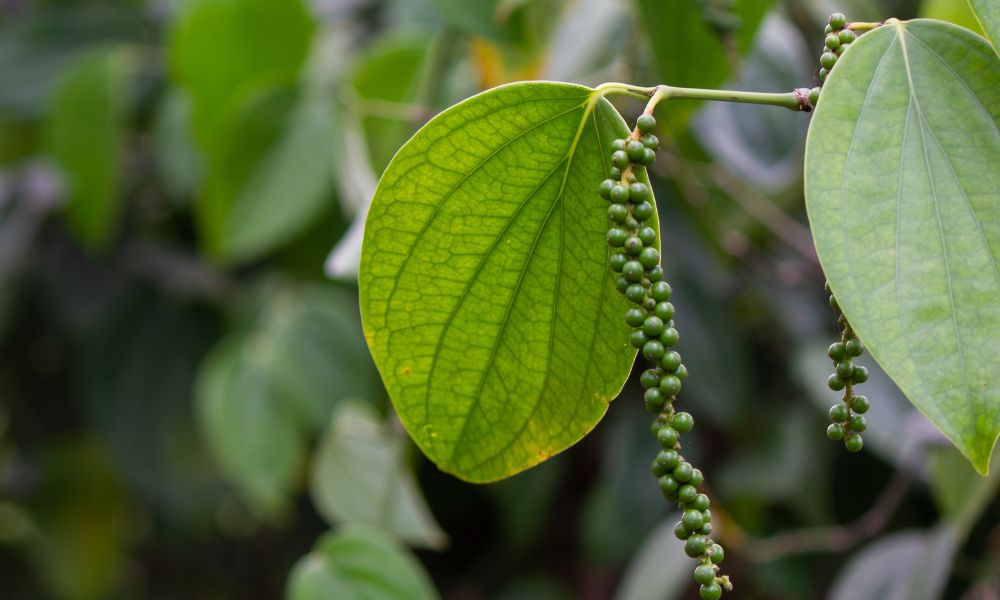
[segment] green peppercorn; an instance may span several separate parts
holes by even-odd
[[[719,600],[722,595],[722,588],[718,583],[712,582],[710,583],[701,585],[699,589],[699,595],[702,600]]]
[[[683,363],[675,370],[676,371],[672,374],[682,381],[688,376],[688,372],[687,368]]]
[[[635,218],[642,222],[647,220],[653,216],[653,206],[648,202],[641,202],[633,206],[632,213]]]
[[[657,238],[656,231],[652,228],[647,226],[642,228],[638,231],[637,235],[645,246],[654,246]]]
[[[857,357],[863,355],[863,348],[860,341],[856,339],[849,339],[845,344],[845,351],[848,356]]]
[[[655,388],[649,388],[644,395],[644,403],[646,411],[651,414],[660,414],[663,410],[665,401],[661,393]],[[656,392],[656,394],[650,394],[650,392]]]
[[[705,537],[699,534],[694,534],[687,538],[685,545],[685,553],[690,557],[696,557],[701,555],[707,550],[707,541]]]
[[[630,345],[635,348],[638,349],[644,346],[648,339],[645,335],[641,330],[634,330],[630,335],[628,339]]]
[[[692,477],[689,483],[696,488],[701,486],[704,481],[704,477],[700,469],[694,468],[692,472]],[[708,510],[705,511],[708,515]]]
[[[820,58],[820,63],[822,67],[829,70],[833,68],[837,61],[837,55],[831,52],[824,52]]]
[[[611,196],[611,191],[616,184],[615,180],[609,179],[605,179],[600,183],[598,190],[599,195],[604,199],[609,200]]]
[[[670,422],[672,427],[682,434],[690,431],[693,427],[694,423],[692,415],[686,412],[679,412],[674,415]],[[663,385],[663,381],[661,378],[661,389]],[[663,379],[666,379],[673,376],[668,376]]]
[[[641,133],[646,134],[651,132],[656,127],[656,120],[652,115],[644,114],[637,118],[637,127]]]
[[[704,523],[704,519],[702,513],[696,510],[685,510],[682,516],[681,521],[687,530],[696,531],[700,529]]]
[[[640,282],[644,275],[644,269],[641,263],[636,260],[629,260],[624,265],[622,273],[630,282]]]
[[[678,494],[679,486],[678,482],[670,475],[664,475],[658,479],[658,484],[661,491],[665,496],[676,498]]]
[[[851,403],[851,408],[855,413],[859,414],[863,414],[867,412],[870,408],[869,401],[866,396],[860,395],[854,397]]]
[[[663,356],[660,363],[663,368],[669,373],[674,373],[681,364],[681,355],[675,351],[666,351]]]
[[[628,187],[622,184],[614,184],[609,193],[609,198],[612,203],[622,205],[628,202],[630,196]]]
[[[641,327],[647,318],[647,314],[644,309],[637,307],[631,307],[626,311],[625,318],[625,323],[632,327]],[[646,387],[652,387],[651,385]]]
[[[818,77],[821,82],[825,82],[827,78],[829,70],[825,68],[821,68],[818,73]],[[837,308],[835,300],[832,303],[833,308]],[[831,299],[833,298],[831,295]]]
[[[711,562],[717,565],[722,563],[724,559],[725,555],[724,550],[722,546],[718,544],[713,544],[709,550],[709,554]]]
[[[640,374],[640,384],[644,389],[648,389],[658,387],[659,381],[659,375],[655,369],[647,369]],[[636,310],[634,309],[629,309],[629,311]],[[628,323],[628,318],[626,318],[626,319]]]
[[[654,151],[659,150],[660,143],[656,135],[652,134],[648,134],[643,136],[641,140],[644,146]]]
[[[853,371],[850,377],[852,382],[856,384],[865,383],[868,379],[868,372],[865,366],[858,365],[853,366]]]
[[[644,268],[644,270],[652,268],[658,264],[660,259],[659,253],[655,248],[649,247],[644,247],[641,251],[638,257],[639,261]]]
[[[675,397],[680,393],[682,385],[681,380],[674,375],[667,375],[662,377],[659,384],[659,388],[665,397]],[[678,431],[685,432],[678,427]],[[683,415],[688,413],[679,413]]]
[[[623,246],[628,236],[627,232],[620,228],[612,227],[607,231],[607,238],[609,245],[616,248]]]
[[[838,35],[830,33],[826,36],[825,41],[825,45],[830,51],[835,50],[841,46],[841,43]]]
[[[674,532],[675,536],[680,540],[685,540],[689,538],[693,533],[686,529],[680,521],[675,525]]]
[[[814,108],[817,106],[821,91],[821,87],[815,87],[810,90],[808,97],[809,104]]]
[[[637,162],[642,165],[647,167],[651,165],[655,162],[656,156],[655,151],[648,148],[646,148],[641,159]]]
[[[828,22],[830,26],[833,30],[840,30],[845,26],[846,22],[846,16],[842,13],[837,12],[830,15]]]
[[[666,282],[659,282],[651,287],[650,293],[651,297],[655,299],[658,302],[665,302],[670,299],[672,292],[671,286]],[[672,310],[672,305],[671,308],[671,315],[664,320],[668,320],[673,317]]]
[[[612,143],[612,152],[620,150],[625,150],[628,140],[624,138],[616,138]]]
[[[831,420],[837,423],[845,422],[850,417],[850,412],[847,406],[841,402],[832,406],[829,410],[829,415]]]
[[[842,45],[849,45],[857,39],[857,36],[853,30],[846,29],[838,33],[839,39]]]
[[[651,338],[656,338],[661,334],[664,328],[664,324],[662,320],[654,315],[650,315],[644,319],[641,325],[644,333]]]
[[[682,483],[686,483],[691,480],[693,473],[693,468],[690,463],[683,461],[674,468],[673,473],[674,478]],[[675,424],[674,428],[683,433]]]
[[[656,302],[651,298],[646,297],[643,301],[642,307],[651,312],[655,308]],[[644,285],[649,282],[648,281],[644,281]]]
[[[844,359],[845,355],[845,347],[843,343],[839,342],[835,342],[829,346],[828,351],[828,355],[832,360],[836,361],[840,361]]]
[[[711,564],[701,564],[694,570],[694,578],[699,584],[706,585],[712,583],[714,583],[716,575],[716,570]]]
[[[623,150],[617,150],[612,153],[611,160],[612,163],[615,167],[623,170],[629,165],[630,161],[628,154]]]
[[[698,494],[696,487],[688,483],[689,484],[682,484],[678,492],[678,499],[681,503],[688,504],[694,501]]]
[[[677,467],[680,463],[680,458],[677,452],[671,449],[664,449],[659,451],[656,457],[656,461],[667,471],[671,471]]]
[[[851,452],[859,452],[863,447],[863,439],[861,435],[857,433],[849,433],[844,439],[844,443],[847,450]]]
[[[608,208],[608,218],[612,221],[619,224],[624,223],[629,214],[628,209],[624,204],[611,204]]]
[[[663,344],[659,341],[655,339],[651,339],[643,345],[642,350],[643,355],[647,360],[656,361],[661,358],[665,350]],[[662,379],[661,384],[662,386]]]
[[[846,380],[851,378],[854,371],[854,365],[848,360],[844,360],[837,363],[835,370],[837,375],[842,379]]]
[[[616,288],[620,293],[624,294],[627,290],[630,283],[624,276],[619,276],[616,280]]]
[[[622,170],[616,167],[612,167],[609,171],[609,177],[612,179],[617,181],[621,179],[622,175]]]
[[[621,253],[613,253],[609,258],[609,266],[611,270],[617,273],[621,273],[628,259],[626,255]]]
[[[846,384],[843,379],[842,379],[834,373],[830,375],[827,381],[827,384],[830,389],[834,391],[838,391],[843,390]]]
[[[861,415],[854,415],[851,420],[850,425],[851,431],[859,433],[865,431],[866,427],[866,418]]]
[[[626,252],[631,255],[635,256],[639,254],[644,246],[641,240],[636,236],[629,236],[626,240],[623,246]]]
[[[828,438],[833,441],[838,441],[844,438],[845,433],[843,425],[840,423],[835,423],[828,426],[826,432]]]
[[[675,346],[679,341],[679,334],[676,329],[672,327],[669,327],[664,330],[663,334],[661,334],[660,339],[664,346],[669,348]],[[660,316],[658,312],[656,314]]]
[[[706,494],[698,494],[694,500],[690,503],[691,507],[702,512],[709,510],[710,504],[710,500]]]
[[[658,282],[662,279],[663,273],[662,269],[660,265],[657,265],[647,271],[647,278],[652,282]],[[657,300],[651,298],[655,304],[656,301]]]
[[[665,426],[658,430],[656,437],[661,446],[669,449],[674,447],[679,439],[679,435],[677,431],[671,427]]]
[[[827,25],[826,25],[824,29],[824,33],[827,34],[833,33],[833,29],[829,24]]]
[[[673,319],[675,312],[673,305],[669,302],[663,301],[658,301],[654,308],[654,314],[662,319],[666,323]],[[655,300],[656,296],[656,286],[654,284],[651,294]]]

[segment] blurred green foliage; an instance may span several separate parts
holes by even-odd
[[[591,86],[608,80],[689,85],[784,89],[813,83],[812,58],[827,13],[840,9],[855,18],[939,16],[955,7],[931,0],[737,0],[743,28],[721,39],[698,22],[692,3],[603,0],[7,0],[0,4],[0,578],[5,598],[233,597],[246,598],[686,598],[695,593],[664,505],[647,473],[654,450],[636,381],[630,383],[593,433],[567,452],[517,477],[478,488],[438,472],[415,450],[393,414],[360,332],[355,275],[365,207],[390,156],[418,126],[445,107],[488,86],[516,79],[559,78]],[[1000,589],[996,476],[981,480],[873,364],[867,453],[848,456],[825,440],[827,346],[835,329],[804,220],[800,179],[805,118],[759,107],[687,107],[659,134],[664,143],[654,180],[663,227],[667,275],[674,283],[690,376],[684,400],[698,421],[690,456],[708,473],[728,570],[745,598],[880,597],[989,597]],[[800,531],[851,522],[865,514],[885,519],[873,529],[818,530],[814,542]],[[900,496],[874,504],[886,485]]]

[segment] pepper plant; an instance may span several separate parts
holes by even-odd
[[[433,118],[398,151],[381,178],[366,223],[359,278],[364,334],[399,417],[416,444],[441,469],[469,482],[490,482],[516,474],[572,446],[594,428],[622,389],[640,352],[653,366],[642,373],[646,407],[653,415],[652,470],[666,499],[685,509],[675,533],[700,563],[695,573],[703,599],[717,598],[733,584],[716,570],[725,553],[709,537],[713,525],[707,496],[699,488],[705,476],[681,456],[680,436],[691,429],[698,407],[675,411],[687,370],[681,361],[683,314],[675,315],[660,261],[661,236],[669,235],[671,214],[658,215],[646,171],[657,157],[656,108],[693,99],[770,105],[812,115],[805,152],[804,191],[811,230],[843,335],[829,350],[836,368],[827,385],[845,391],[843,403],[833,407],[827,436],[860,451],[869,400],[852,389],[867,379],[867,371],[851,361],[864,347],[907,396],[983,475],[1000,430],[1000,390],[993,383],[1000,358],[1000,120],[1000,16],[988,1],[971,2],[993,43],[959,26],[927,19],[856,24],[838,13],[830,16],[818,74],[822,87],[767,93],[608,83],[592,88],[557,82],[524,82],[500,86],[463,101]],[[646,108],[631,127],[609,99],[618,95],[647,99]]]

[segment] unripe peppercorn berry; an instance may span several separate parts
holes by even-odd
[[[645,183],[637,182],[630,185],[630,199],[636,203],[647,201],[651,196],[648,186]]]
[[[642,350],[643,355],[647,360],[656,361],[660,359],[665,351],[662,343],[655,339],[651,339],[643,345]]]
[[[831,50],[835,50],[841,46],[841,43],[838,35],[830,33],[826,36],[825,41],[825,46]]]
[[[627,238],[623,246],[627,253],[634,256],[639,254],[644,246],[641,240],[636,236],[631,236]]]
[[[662,301],[656,304],[654,308],[654,314],[662,319],[666,323],[673,319],[675,312],[673,305],[670,302]],[[655,285],[653,290],[655,293]]]
[[[824,52],[820,58],[820,63],[822,67],[828,69],[828,70],[833,68],[837,61],[837,57],[834,53],[830,52]]]
[[[857,39],[857,35],[851,30],[842,30],[838,35],[839,38],[842,45],[847,45],[851,43]]]
[[[675,397],[680,393],[682,385],[681,380],[674,375],[667,375],[661,378],[659,386],[660,391],[667,397]],[[679,426],[678,431],[684,432]],[[688,413],[679,413],[683,415]]]
[[[641,202],[634,205],[632,212],[636,219],[638,219],[640,222],[645,221],[652,217],[653,213],[653,206],[648,202]]]
[[[870,406],[867,397],[862,395],[863,396],[855,396],[851,403],[851,407],[854,412],[858,414],[863,414],[868,411]]]
[[[821,68],[818,73],[818,77],[821,82],[825,82],[829,72],[829,70],[825,68]]]
[[[680,521],[685,525],[685,528],[693,532],[699,530],[704,523],[704,519],[702,513],[696,510],[685,510]]]
[[[624,265],[628,260],[627,256],[621,253],[615,253],[610,256],[609,261],[609,266],[612,271],[617,273],[621,273],[624,267]]]
[[[851,378],[854,371],[854,365],[848,360],[844,360],[837,363],[835,369],[838,376],[842,379],[847,379]]]
[[[671,373],[677,370],[677,369],[681,364],[682,359],[679,353],[675,351],[666,351],[663,356],[660,363],[661,365],[666,371]]]
[[[865,431],[866,427],[866,420],[864,416],[860,415],[856,415],[851,418],[850,428],[853,432],[857,432],[859,433]]]
[[[628,165],[630,161],[628,154],[623,150],[617,150],[612,153],[611,160],[612,164],[617,168],[624,170]]]
[[[641,348],[649,340],[641,330],[634,330],[630,335],[628,340],[630,345],[637,349]]]
[[[679,341],[679,334],[676,329],[672,327],[668,327],[660,336],[660,340],[665,347],[672,347],[676,345]]]
[[[644,247],[639,255],[639,261],[645,269],[649,269],[659,264],[660,257],[659,253],[655,248],[649,247]]]
[[[664,475],[658,479],[658,484],[662,493],[676,498],[679,488],[678,482],[669,475]]]
[[[832,406],[829,410],[829,415],[831,420],[838,423],[844,422],[850,417],[850,412],[847,406],[841,403],[839,403]]]
[[[868,379],[868,372],[865,366],[857,365],[853,367],[853,371],[851,375],[851,379],[853,383],[858,384],[866,382]]]
[[[654,229],[650,227],[643,227],[638,231],[637,235],[645,246],[653,246],[656,241],[656,233]]]
[[[629,214],[628,209],[624,204],[611,204],[608,208],[608,218],[612,221],[619,224],[624,223]]]
[[[647,167],[651,165],[655,162],[656,155],[654,151],[648,148],[646,148],[642,157],[638,162],[642,165]]]
[[[846,449],[851,452],[859,452],[863,447],[863,437],[857,433],[852,433],[845,436],[844,442]]]
[[[695,486],[694,486],[689,483],[681,486],[678,493],[678,499],[681,503],[688,504],[694,501],[698,494]]]
[[[637,118],[637,127],[641,133],[649,133],[655,128],[656,124],[655,118],[652,115],[644,114]]]
[[[629,281],[623,276],[619,276],[616,280],[616,288],[619,292],[624,294],[627,290],[628,286],[630,285]]]
[[[725,555],[724,550],[722,546],[718,544],[713,544],[710,550],[710,558],[711,562],[717,565],[723,562]]]
[[[652,282],[658,282],[662,279],[663,273],[661,266],[657,265],[647,271],[647,278]],[[656,300],[651,298],[655,304]]]
[[[656,338],[661,334],[664,328],[664,324],[662,320],[654,315],[652,315],[645,318],[641,325],[644,333],[651,338]]]
[[[833,30],[838,30],[843,28],[846,24],[846,16],[842,13],[837,12],[830,15],[828,23]]]
[[[600,183],[598,190],[599,195],[606,200],[610,199],[611,195],[611,191],[616,183],[613,179],[605,179]]]
[[[645,297],[645,288],[640,284],[634,283],[629,285],[625,292],[626,298],[636,304],[641,304]]]
[[[703,494],[698,494],[696,498],[690,503],[692,508],[703,512],[708,510],[710,505],[710,501],[707,495]]]
[[[615,184],[611,189],[609,193],[609,198],[613,203],[620,204],[626,203],[630,198],[629,188],[621,184]]]
[[[695,557],[699,556],[705,552],[707,548],[707,542],[705,537],[699,534],[689,536],[685,543],[685,553],[690,557]]]
[[[671,286],[666,282],[658,282],[652,286],[650,293],[651,297],[655,299],[658,302],[664,302],[670,299],[672,292]],[[667,319],[672,318],[672,315]]]
[[[648,389],[658,387],[659,381],[659,376],[655,369],[646,369],[640,376],[640,383],[644,389]],[[658,431],[662,429],[662,426],[656,429]],[[656,421],[653,423],[660,423],[660,421]]]
[[[827,381],[827,384],[830,389],[834,391],[838,391],[843,390],[846,384],[845,384],[844,380],[839,377],[835,374],[831,374]]]
[[[630,140],[627,144],[625,150],[628,156],[634,161],[639,161],[641,158],[646,148],[639,140]]]
[[[826,432],[828,438],[833,441],[838,441],[844,438],[845,433],[843,425],[839,423],[835,423],[828,426]]]
[[[671,426],[681,434],[689,432],[693,427],[694,423],[693,418],[688,412],[680,412],[675,414],[671,420]],[[662,379],[661,381],[661,387],[662,385]]]
[[[674,469],[673,472],[673,477],[682,483],[686,483],[691,480],[693,472],[693,467],[687,461],[679,463]]]
[[[702,564],[695,569],[694,578],[699,584],[706,585],[714,582],[716,575],[716,570],[710,565],[706,564]]]
[[[677,452],[671,449],[660,450],[656,457],[656,462],[668,471],[674,470],[679,463],[680,465],[680,458]]]
[[[722,588],[718,583],[712,582],[712,583],[701,585],[699,589],[699,595],[702,600],[719,600],[722,595]]]
[[[809,104],[814,108],[817,106],[821,91],[821,87],[815,87],[810,90],[808,98]]]
[[[835,342],[829,346],[828,351],[828,355],[832,360],[837,361],[843,360],[846,355],[845,351],[845,347],[843,343],[839,342]]]
[[[675,526],[674,533],[677,538],[681,540],[686,540],[691,536],[691,532],[685,528],[681,522],[678,522]]]
[[[635,307],[631,307],[626,311],[625,320],[626,324],[632,327],[640,327],[645,321],[647,317],[646,311],[641,308]],[[651,385],[646,387],[652,387]]]
[[[850,339],[845,344],[845,351],[848,356],[857,357],[863,355],[863,348],[859,340],[855,339]]]
[[[625,150],[628,140],[624,138],[618,138],[613,141],[611,146],[612,152],[619,150]]]
[[[660,144],[658,139],[656,135],[652,134],[648,134],[643,136],[641,140],[644,145],[648,148],[654,151],[658,150]]]
[[[701,486],[704,481],[703,473],[699,469],[695,468],[692,472],[692,477],[689,483],[696,488]],[[706,509],[706,515],[708,512]],[[705,518],[711,518],[709,516]]]
[[[673,448],[676,444],[679,438],[678,432],[671,427],[667,426],[661,428],[657,433],[657,440],[663,448]]]
[[[622,272],[624,277],[631,282],[640,282],[644,275],[644,268],[640,262],[636,260],[630,260],[625,263]]]
[[[621,228],[614,227],[608,230],[607,237],[610,246],[615,247],[619,247],[623,246],[629,234]]]

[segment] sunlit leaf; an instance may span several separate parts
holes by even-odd
[[[441,549],[447,540],[427,506],[406,460],[406,439],[402,432],[395,433],[379,422],[371,409],[357,403],[346,403],[339,407],[316,452],[313,465],[310,486],[315,505],[321,514],[331,523],[358,523],[376,526],[393,534],[401,540],[414,545]]]
[[[836,64],[826,84],[809,131],[805,176],[806,204],[821,263],[846,316],[877,361],[918,408],[947,435],[980,472],[985,474],[1000,427],[1000,390],[995,383],[996,366],[1000,363],[1000,345],[995,336],[1000,324],[1000,176],[1000,60],[984,39],[956,26],[937,21],[917,20],[892,23],[862,36]]]
[[[382,177],[367,220],[360,275],[363,324],[375,360],[402,422],[418,445],[441,469],[471,481],[491,481],[519,472],[574,444],[596,424],[625,381],[636,353],[627,344],[628,329],[621,317],[628,304],[616,291],[607,267],[606,205],[594,188],[608,174],[608,144],[629,131],[613,107],[590,89],[567,84],[525,83],[497,88],[456,105],[429,122],[399,152]]]
[[[121,186],[126,113],[125,78],[129,55],[122,52],[101,51],[83,57],[68,70],[55,92],[47,124],[47,147],[63,174],[67,198],[65,217],[69,226],[85,245],[94,248],[105,245],[116,230],[122,207]]]
[[[387,535],[374,530],[354,527],[340,533],[328,533],[318,540],[313,551],[298,561],[289,575],[286,597],[290,600],[324,600],[334,598],[365,600],[433,600],[439,597],[428,575],[416,559]]]

